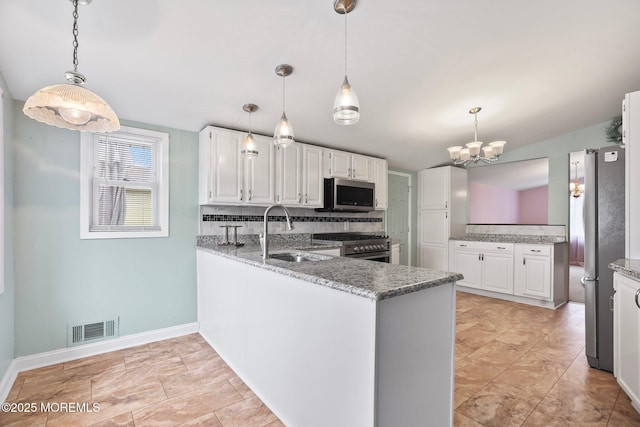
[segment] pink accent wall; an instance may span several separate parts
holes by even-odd
[[[526,190],[518,191],[518,223],[523,224],[548,224],[548,185],[537,187]]]
[[[470,214],[469,222],[473,224],[516,224],[518,219],[518,192],[514,190],[489,185],[475,182],[471,182],[469,194]]]

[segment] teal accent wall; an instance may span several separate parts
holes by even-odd
[[[412,175],[411,176],[411,220],[410,224],[411,234],[411,258],[409,261],[409,265],[413,266],[417,266],[417,215],[418,211],[417,204],[418,194],[417,179],[417,172],[398,168],[389,167],[389,171],[393,171]]]
[[[4,293],[0,294],[0,379],[4,376],[14,357],[14,296],[15,292],[13,264],[13,165],[13,100],[9,92],[3,76],[0,71],[0,84],[3,94],[3,112],[4,148],[3,153],[4,165],[4,247],[2,252],[4,259],[4,280],[5,288]]]
[[[569,206],[568,187],[570,179],[570,168],[569,153],[590,148],[598,148],[613,145],[606,140],[605,130],[611,120],[599,123],[513,150],[509,150],[508,143],[505,147],[505,152],[499,163],[504,163],[545,157],[549,157],[549,200],[548,223],[554,225],[568,225],[569,217]]]
[[[22,112],[23,102],[13,101],[15,158],[14,176],[15,276],[15,356],[23,356],[67,347],[67,325],[109,319],[119,316],[121,336],[184,324],[196,321],[196,278],[195,239],[198,232],[197,166],[198,162],[198,137],[197,133],[132,122],[122,121],[124,125],[161,131],[170,133],[170,234],[168,238],[79,240],[79,207],[80,133],[48,126],[27,118]]]

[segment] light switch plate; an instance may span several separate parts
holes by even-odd
[[[618,152],[616,151],[607,151],[609,152],[605,152],[604,161],[607,162],[614,162],[618,160]]]

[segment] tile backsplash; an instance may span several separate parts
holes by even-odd
[[[361,213],[316,212],[314,209],[288,208],[295,228],[291,231],[286,230],[286,224],[283,211],[276,208],[269,213],[269,233],[299,233],[343,232],[347,231],[356,232],[384,232],[385,228],[384,221],[384,211],[376,211]],[[239,225],[238,234],[257,234],[262,231],[265,207],[209,206],[200,206],[199,235],[224,235],[225,231],[224,225]]]

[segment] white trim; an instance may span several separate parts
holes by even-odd
[[[409,192],[408,201],[408,223],[409,227],[408,236],[408,265],[411,265],[412,253],[412,198],[413,194],[412,175],[407,173],[389,170],[388,169],[388,174],[390,174],[398,176],[407,177],[408,181]],[[387,218],[387,212],[385,209],[385,234],[386,232],[386,228],[388,223]]]
[[[19,372],[25,371],[66,362],[73,360],[146,344],[153,342],[177,337],[199,332],[199,323],[195,322],[182,325],[149,331],[117,338],[112,340],[102,341],[75,347],[60,349],[32,355],[18,357],[13,360],[0,382],[0,402],[4,402]]]
[[[557,309],[566,304],[567,301],[562,302],[556,306],[553,301],[548,301],[527,297],[523,297],[516,295],[499,293],[499,292],[488,291],[483,289],[472,288],[460,285],[456,283],[455,287],[457,291],[498,299],[545,308],[552,309]]]
[[[159,230],[142,231],[138,230],[124,231],[90,231],[90,219],[91,215],[90,208],[92,204],[92,181],[93,149],[93,133],[87,132],[82,132],[81,137],[80,162],[80,239],[140,238],[169,237],[169,231],[169,133],[144,129],[128,127],[121,127],[118,132],[158,139],[158,164],[156,168],[158,189],[157,196],[157,210],[153,213],[157,215]]]

